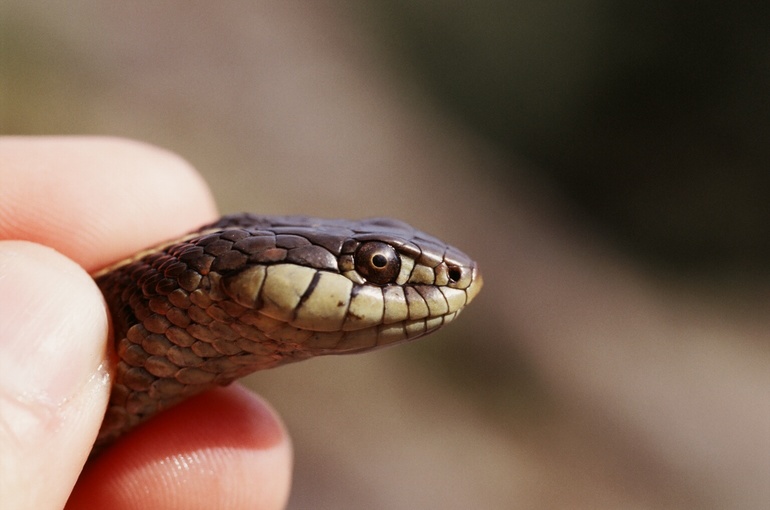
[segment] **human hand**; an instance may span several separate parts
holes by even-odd
[[[236,385],[199,395],[147,422],[85,464],[103,416],[112,383],[108,358],[109,321],[103,298],[89,273],[153,244],[184,233],[216,217],[215,205],[203,181],[185,162],[163,151],[133,142],[94,138],[1,138],[0,143],[0,393],[0,497],[4,508],[144,508],[250,508],[271,509],[284,507],[290,485],[291,443],[278,417],[262,400]]]

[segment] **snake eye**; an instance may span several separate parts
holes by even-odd
[[[362,244],[358,249],[355,255],[355,267],[359,274],[360,274],[370,282],[379,285],[385,285],[394,281],[397,277],[400,271],[400,259],[394,248],[386,243],[374,241]]]

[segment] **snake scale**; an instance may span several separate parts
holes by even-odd
[[[402,222],[383,218],[357,221],[238,214],[225,217],[186,236],[142,252],[96,273],[94,278],[103,293],[111,314],[117,365],[108,408],[94,447],[95,453],[144,420],[190,396],[218,385],[225,385],[252,372],[319,355],[360,352],[424,336],[453,320],[481,289],[482,280],[476,263],[457,249]]]

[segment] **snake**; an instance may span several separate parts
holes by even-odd
[[[111,352],[114,373],[109,403],[92,451],[93,456],[134,427],[187,398],[217,386],[226,385],[253,372],[321,355],[362,352],[419,338],[451,322],[478,293],[483,283],[477,264],[460,250],[403,222],[387,218],[374,218],[358,221],[297,216],[265,216],[243,213],[225,216],[186,235],[142,251],[92,275],[105,298],[111,317],[114,347]]]

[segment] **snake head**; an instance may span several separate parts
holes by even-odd
[[[452,321],[480,290],[483,282],[476,263],[457,249],[404,223],[388,219],[370,219],[357,222],[300,217],[272,218],[270,227],[241,230],[239,235],[248,234],[233,243],[232,248],[247,254],[248,263],[223,278],[223,289],[234,301],[256,312],[245,317],[271,340],[304,355],[357,352],[421,337]]]

